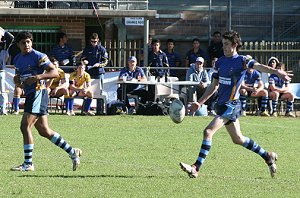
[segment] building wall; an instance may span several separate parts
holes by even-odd
[[[60,26],[62,31],[66,33],[68,35],[69,39],[73,39],[80,42],[81,43],[77,43],[82,47],[85,46],[85,18],[83,17],[79,17],[73,16],[75,17],[53,16],[0,16],[0,20],[1,26],[55,26]]]

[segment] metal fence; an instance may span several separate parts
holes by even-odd
[[[1,4],[3,4],[2,2],[12,8],[34,8],[57,9],[91,9],[95,8],[98,9],[121,10],[148,10],[148,1],[146,0],[95,0],[91,1],[81,0],[64,0],[66,1],[58,0],[45,0],[41,1],[39,0],[27,1],[23,0],[17,1],[8,1],[0,0]]]
[[[264,64],[267,64],[268,59],[273,56],[278,57],[279,61],[284,63],[286,67],[286,70],[290,70],[294,72],[294,77],[292,78],[292,82],[300,82],[300,42],[270,42],[263,41],[259,42],[244,42],[243,45],[242,49],[240,50],[240,54],[248,54],[250,55],[260,62]]]
[[[268,59],[273,56],[278,57],[279,61],[284,63],[286,66],[286,70],[290,70],[294,72],[294,77],[292,78],[292,82],[300,82],[300,42],[270,42],[262,41],[260,42],[244,42],[240,54],[246,55],[248,54],[255,58],[259,63],[267,64]],[[138,59],[138,65],[141,65],[143,58],[143,44],[142,40],[128,40],[124,42],[112,41],[105,41],[104,45],[109,53],[109,57],[113,66],[118,67],[122,67],[126,66],[127,62],[127,58],[130,56],[136,56]]]

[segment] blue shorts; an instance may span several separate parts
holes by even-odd
[[[221,117],[229,119],[229,122],[226,123],[226,125],[230,124],[231,122],[235,122],[240,116],[241,118],[241,104],[239,100],[233,100],[235,101],[230,101],[220,105],[218,104],[216,104],[216,111],[217,115],[221,116]]]
[[[47,115],[48,113],[48,92],[46,89],[42,89],[31,93],[27,95],[26,96],[24,111],[25,112],[33,114],[37,114],[38,116]]]

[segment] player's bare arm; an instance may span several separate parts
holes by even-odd
[[[290,81],[291,80],[291,76],[293,76],[293,73],[290,71],[286,71],[288,72],[281,70],[275,69],[265,65],[261,64],[257,62],[255,64],[254,62],[253,68],[260,71],[261,72],[269,73],[271,74],[275,74],[282,79],[286,81]]]
[[[45,72],[42,74],[40,74],[33,76],[27,78],[24,83],[28,85],[30,85],[40,80],[49,79],[55,78],[59,76],[57,68],[51,63],[45,68]]]
[[[208,86],[205,92],[202,96],[197,102],[193,102],[189,108],[190,113],[191,112],[194,112],[201,107],[201,105],[205,103],[205,101],[207,101],[217,90],[219,86],[219,82],[218,80],[213,78],[213,79],[212,83]]]
[[[84,91],[84,88],[77,88],[74,84],[70,84],[69,89],[75,91]]]
[[[288,91],[288,87],[279,88],[272,84],[272,85],[269,86],[269,88],[271,91],[275,91],[279,93],[286,93]]]
[[[242,82],[241,87],[241,89],[245,89],[247,91],[255,91],[255,88],[253,87],[251,87],[245,84],[245,82]]]
[[[257,91],[263,90],[264,89],[264,85],[262,80],[261,80],[259,81],[258,82],[258,86],[256,90]]]

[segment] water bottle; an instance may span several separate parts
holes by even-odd
[[[73,66],[77,67],[75,66],[77,66],[76,61],[76,57],[74,55],[73,60]]]

